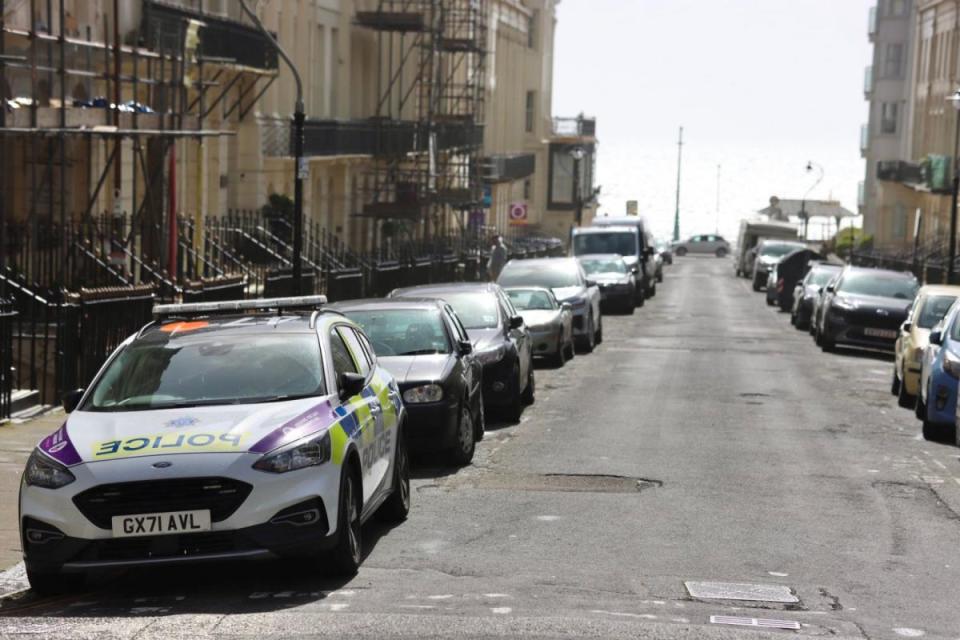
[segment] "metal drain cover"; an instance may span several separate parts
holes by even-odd
[[[770,619],[754,618],[733,616],[711,615],[709,620],[713,624],[721,624],[741,626],[748,626],[762,628],[771,628],[791,630],[800,630],[801,626],[799,622],[795,621]]]
[[[798,603],[799,599],[791,592],[790,588],[782,585],[688,581],[684,583],[690,595],[695,598],[704,599],[739,600],[748,601],[786,603]]]

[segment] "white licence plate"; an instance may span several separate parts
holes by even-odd
[[[886,338],[891,339],[896,339],[896,331],[887,329],[865,328],[864,331],[864,335],[872,337]]]
[[[112,517],[112,531],[114,537],[129,537],[185,533],[207,531],[211,528],[210,510],[191,510],[185,511],[116,516]]]

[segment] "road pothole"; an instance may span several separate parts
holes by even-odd
[[[663,486],[662,481],[647,478],[600,474],[566,474],[562,473],[522,474],[496,473],[475,477],[451,478],[443,483],[444,489],[465,488],[492,490],[604,493],[618,493],[622,494],[635,493]]]

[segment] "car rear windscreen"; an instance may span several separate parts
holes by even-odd
[[[419,309],[378,309],[347,312],[347,315],[363,328],[378,356],[405,356],[450,353],[451,348],[439,310]]]

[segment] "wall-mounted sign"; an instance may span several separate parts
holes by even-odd
[[[509,220],[511,225],[526,225],[528,222],[527,214],[528,214],[527,204],[522,202],[511,203],[509,210]]]

